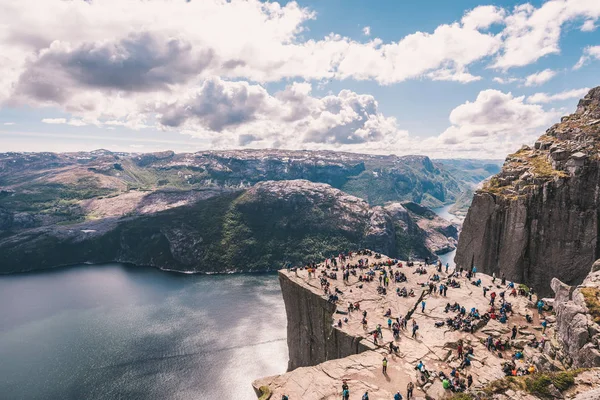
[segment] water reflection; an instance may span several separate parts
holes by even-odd
[[[276,275],[192,276],[167,273],[148,268],[137,268],[118,265],[80,267],[40,273],[0,277],[0,371],[0,393],[11,399],[112,399],[116,398],[147,399],[211,399],[223,398],[256,399],[249,382],[256,378],[284,372],[287,366],[286,325],[284,307]]]

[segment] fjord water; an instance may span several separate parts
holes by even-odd
[[[284,306],[276,274],[209,276],[175,274],[147,268],[111,264],[99,266],[85,265],[35,273],[0,277],[0,398],[15,399],[256,399],[250,383],[256,378],[285,372],[287,364],[286,325]]]

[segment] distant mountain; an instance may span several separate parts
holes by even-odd
[[[204,229],[208,226],[227,230],[220,216],[205,213],[218,203],[225,207],[212,212],[228,212],[253,192],[248,190],[261,182],[305,180],[307,191],[310,182],[327,184],[316,192],[337,189],[365,200],[363,218],[385,205],[385,218],[392,218],[392,236],[379,236],[381,242],[371,242],[371,246],[391,254],[416,257],[426,257],[454,247],[453,234],[445,235],[444,221],[433,223],[412,211],[391,211],[389,203],[413,202],[425,206],[438,206],[456,201],[472,184],[472,176],[483,175],[477,163],[452,165],[457,177],[444,168],[445,161],[435,162],[424,156],[380,156],[320,151],[244,150],[176,154],[170,151],[146,154],[131,154],[99,150],[91,152],[67,153],[0,153],[0,253],[0,271],[14,271],[20,268],[37,268],[89,261],[122,260],[165,267],[209,271],[231,268],[261,269],[294,253],[294,261],[313,255],[307,245],[300,251],[269,250],[265,243],[279,240],[272,231],[252,230],[252,234],[263,255],[244,247],[236,247],[240,242],[210,242],[212,246],[224,246],[218,253],[226,253],[238,248],[246,258],[242,266],[226,264],[239,259],[232,257],[203,256],[187,263],[172,262],[176,253],[185,252],[197,245],[185,240],[176,240],[167,228],[154,230],[153,224],[167,217],[182,222],[188,218],[191,222],[190,235],[205,243],[209,239]],[[306,228],[324,244],[313,254],[321,257],[342,248],[354,248],[367,240],[360,234],[347,242],[336,240],[333,231]],[[130,240],[111,236],[116,232],[129,232],[130,226],[139,226],[140,243],[127,247],[151,255],[151,259],[124,257],[127,252],[122,246]],[[256,216],[276,226],[286,215],[256,212]],[[21,256],[49,246],[65,249],[58,253],[36,255],[31,259]],[[331,196],[320,195],[313,198],[314,209],[325,209]],[[267,254],[280,254],[268,262],[256,261]],[[105,254],[113,257],[96,257],[96,246],[101,246]],[[291,214],[296,210],[283,203],[277,203]],[[155,243],[157,236],[164,238],[165,248]],[[159,247],[171,255],[158,255],[153,252]],[[146,231],[158,235],[142,240]],[[396,247],[390,249],[389,240],[393,235]],[[427,240],[428,230],[438,232]],[[309,222],[312,216],[300,213]],[[77,247],[82,240],[87,245]],[[323,218],[334,218],[326,213]],[[99,239],[89,241],[87,236]]]
[[[458,216],[464,218],[470,206],[476,189],[481,185],[483,181],[500,172],[503,164],[504,160],[484,160],[462,159],[441,159],[434,162],[442,165],[452,176],[463,184],[464,188],[462,192],[456,199],[449,211]]]

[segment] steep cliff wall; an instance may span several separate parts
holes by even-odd
[[[368,350],[373,349],[373,345],[362,338],[349,335],[334,327],[333,316],[337,306],[330,303],[319,294],[320,289],[309,287],[302,281],[296,279],[293,272],[280,271],[279,275],[287,316],[287,338],[289,353],[288,372],[299,367],[312,366],[330,360],[342,358]],[[318,284],[318,279],[313,280]]]
[[[505,274],[508,279],[523,282],[534,287],[542,295],[550,295],[550,280],[555,277],[569,284],[580,284],[588,273],[589,265],[600,256],[599,236],[600,174],[600,160],[597,152],[600,147],[600,87],[592,90],[580,102],[576,113],[566,117],[547,131],[535,144],[534,148],[525,147],[507,158],[502,170],[476,193],[462,228],[455,260],[459,266],[470,267],[474,264],[480,270],[487,273]]]

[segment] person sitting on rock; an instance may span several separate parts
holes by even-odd
[[[525,315],[526,320],[528,323],[532,323],[533,321],[533,319],[531,315],[527,314],[526,313],[526,317]]]
[[[403,398],[401,394],[399,393],[401,392],[397,392],[394,396],[394,400],[402,400]]]
[[[362,400],[369,400],[369,397],[368,392],[369,391],[365,392],[363,396],[362,395]]]
[[[289,400],[289,397],[286,395],[282,395],[282,396],[281,400]]]
[[[445,377],[442,381],[443,388],[447,390],[448,389],[450,389],[451,383],[450,385],[450,381],[446,378]]]
[[[390,317],[391,315],[391,310],[389,307],[388,309],[384,315],[384,317]]]

